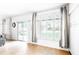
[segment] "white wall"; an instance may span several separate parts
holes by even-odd
[[[79,54],[79,4],[70,4],[70,50],[72,54]]]

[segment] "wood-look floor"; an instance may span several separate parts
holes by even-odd
[[[30,43],[23,42],[15,41],[9,41],[11,42],[6,42],[6,44],[4,46],[0,47],[0,55],[69,55],[71,54],[67,51],[57,49],[53,48],[51,48],[47,47],[34,44]]]

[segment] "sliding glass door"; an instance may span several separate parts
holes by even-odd
[[[44,44],[53,45],[58,47],[59,46],[59,42],[61,38],[61,14],[60,9],[55,9],[57,10],[51,10],[37,13],[36,22],[36,31],[37,43]]]
[[[32,40],[32,13],[30,14],[31,13],[27,14],[21,16],[15,17],[13,21],[11,21],[16,23],[16,28],[15,26],[14,30],[18,30],[16,31],[17,35],[13,35],[17,37],[17,40],[22,41],[26,41],[27,42]]]
[[[18,40],[25,41],[29,41],[27,40],[31,39],[31,31],[32,33],[31,26],[31,21],[20,21],[22,22],[17,22],[17,28],[18,36]]]

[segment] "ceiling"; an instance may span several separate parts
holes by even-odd
[[[61,3],[55,4],[57,3],[46,2],[46,3],[42,1],[42,2],[31,0],[32,1],[28,0],[30,1],[25,0],[27,1],[23,0],[1,0],[3,1],[0,0],[0,15],[14,15],[23,13],[32,11],[36,11],[43,10],[48,8],[52,8],[56,6],[61,5]]]

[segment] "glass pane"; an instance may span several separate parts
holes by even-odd
[[[43,12],[37,13],[36,24],[36,30],[37,38],[37,42],[39,42],[40,41],[44,43],[45,41],[52,41],[60,43],[59,42],[60,38],[61,40],[61,16],[60,9],[56,9],[58,10],[51,10]],[[44,42],[43,42],[43,41],[44,41]]]
[[[32,26],[31,28],[31,23],[32,25],[31,21],[24,21],[20,22],[17,22],[18,26],[18,40],[27,41],[29,39],[31,39],[32,28],[31,30]]]
[[[28,41],[26,40],[31,41],[32,37],[32,15],[34,14],[30,13],[25,13],[27,14],[19,15],[11,18],[13,19],[11,20],[13,24],[15,22],[16,23],[16,27],[14,29],[12,26],[12,31],[11,29],[12,32],[12,36],[11,34],[12,38],[13,39],[17,40],[21,40],[25,41],[23,40]],[[22,39],[25,38],[27,39]],[[20,37],[21,37],[21,38],[20,39]]]

